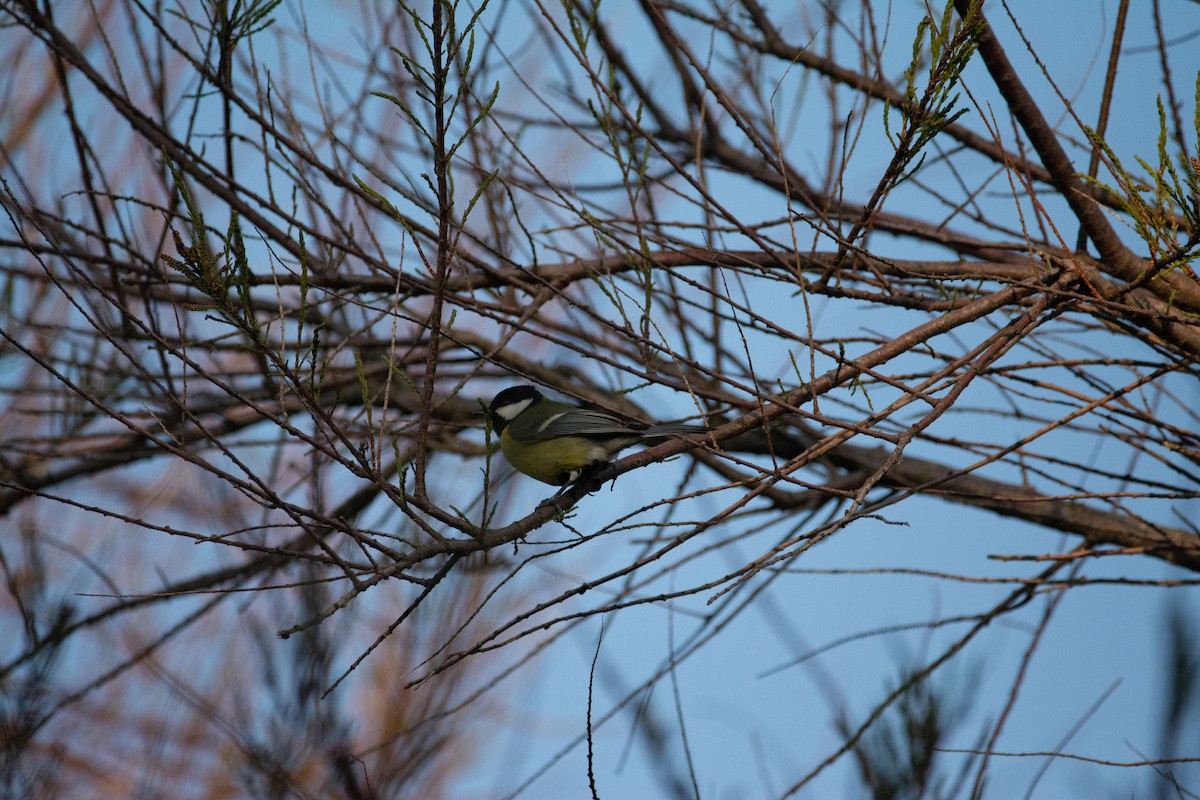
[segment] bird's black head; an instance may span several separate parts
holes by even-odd
[[[505,427],[521,413],[529,407],[543,398],[542,394],[532,386],[522,385],[507,388],[498,393],[492,401],[489,407],[489,415],[492,421],[493,428],[497,434],[502,433]]]

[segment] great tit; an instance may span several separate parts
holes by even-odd
[[[709,428],[702,425],[674,424],[648,425],[627,422],[604,412],[588,410],[548,399],[532,386],[523,385],[507,388],[497,394],[490,404],[489,413],[494,429],[500,436],[500,446],[507,460],[518,471],[545,483],[564,487],[574,482],[589,468],[609,462],[620,451],[646,439],[707,432]]]

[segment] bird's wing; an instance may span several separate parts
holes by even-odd
[[[565,436],[601,437],[606,436],[639,436],[640,429],[606,413],[581,409],[573,409],[554,416],[537,426],[531,426],[527,429],[514,430],[509,433],[527,441],[537,441]]]

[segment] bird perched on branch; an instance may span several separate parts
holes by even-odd
[[[689,424],[666,424],[646,425],[628,422],[604,412],[589,410],[548,399],[532,386],[522,385],[507,388],[497,394],[488,407],[494,430],[500,435],[500,446],[508,462],[520,472],[548,484],[563,487],[560,492],[591,468],[610,462],[618,452],[644,440],[708,432],[708,426]]]

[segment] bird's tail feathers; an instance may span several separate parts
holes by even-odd
[[[711,428],[705,425],[689,424],[659,424],[647,427],[642,433],[642,437],[664,437],[674,435],[680,435],[704,433],[710,432]]]

